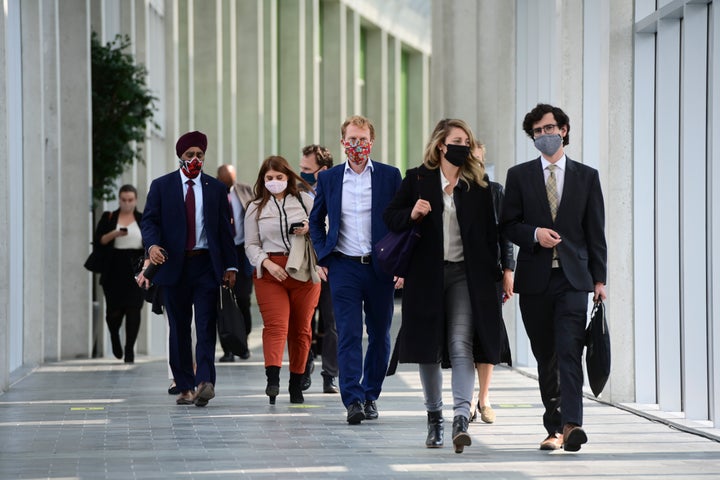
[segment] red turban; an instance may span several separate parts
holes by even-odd
[[[199,147],[205,154],[207,147],[207,136],[201,132],[197,131],[194,131],[183,134],[177,141],[176,146],[176,154],[179,159],[185,151],[192,147]]]

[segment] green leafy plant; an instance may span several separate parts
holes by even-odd
[[[91,37],[92,84],[92,139],[93,157],[92,194],[94,206],[98,206],[103,200],[112,200],[115,196],[115,181],[135,159],[144,163],[139,146],[144,142],[147,125],[152,119],[156,99],[146,85],[147,72],[144,66],[135,64],[133,56],[125,51],[131,44],[129,36],[117,35],[114,40],[102,46],[95,31]],[[136,142],[133,148],[132,142]]]

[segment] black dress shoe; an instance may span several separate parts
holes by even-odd
[[[366,419],[362,404],[358,400],[347,407],[347,422],[352,425],[360,424],[362,420]]]
[[[239,356],[242,360],[246,360],[250,358],[251,354],[249,350],[249,349],[245,351],[240,355]]]
[[[323,392],[327,394],[335,394],[339,393],[339,390],[335,383],[335,377],[323,375]]]
[[[176,385],[174,381],[173,381],[168,389],[168,394],[173,395],[177,395],[181,393],[179,389]]]
[[[370,400],[366,400],[364,406],[364,415],[367,420],[372,420],[377,419],[379,415],[378,412],[375,401]]]
[[[230,362],[234,362],[234,357],[233,353],[229,352],[227,352],[221,357],[220,357],[218,361],[223,363]]]

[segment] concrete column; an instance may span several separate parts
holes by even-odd
[[[304,130],[307,89],[306,84],[306,62],[304,56],[309,47],[305,44],[306,37],[305,33],[306,25],[305,19],[306,7],[304,0],[278,0],[278,75],[277,84],[279,97],[277,134],[279,141],[278,151],[271,153],[283,156],[293,165],[300,154],[300,149],[305,145],[305,138],[300,132]]]
[[[263,124],[266,120],[266,113],[264,109],[264,45],[263,0],[253,2],[237,2],[237,42],[236,46],[238,59],[236,67],[238,99],[237,110],[237,129],[234,134],[238,141],[237,179],[254,184],[257,177],[258,167],[265,153]]]
[[[200,130],[208,136],[208,142],[207,163],[214,166],[223,161],[221,146],[223,139],[221,133],[221,119],[218,114],[223,101],[222,94],[222,79],[219,74],[222,70],[222,51],[218,47],[218,38],[222,36],[222,23],[217,25],[217,15],[222,6],[217,0],[209,1],[192,0],[193,31],[188,33],[194,43],[194,50],[190,55],[189,67],[195,72],[192,76],[194,82],[190,87],[192,92],[190,102],[194,112],[190,120],[195,124],[189,128],[195,130]]]
[[[90,355],[90,332],[91,306],[87,293],[90,287],[90,274],[82,268],[87,252],[87,234],[90,223],[90,177],[92,157],[91,131],[90,33],[89,0],[69,0],[58,3],[58,41],[62,61],[59,65],[59,76],[61,96],[59,103],[60,144],[59,157],[61,167],[55,179],[59,185],[59,203],[54,205],[53,212],[60,220],[58,231],[58,244],[60,248],[58,282],[61,329],[58,333],[60,340],[60,358],[71,358]]]
[[[26,100],[23,104],[23,157],[32,160],[23,162],[24,203],[24,278],[30,282],[24,290],[23,349],[23,363],[27,365],[36,365],[43,362],[44,352],[42,347],[44,310],[46,283],[37,281],[37,272],[45,272],[44,244],[45,232],[44,210],[45,194],[44,189],[38,187],[38,182],[45,177],[44,158],[44,111],[45,107],[43,83],[43,56],[41,4],[38,0],[22,2],[22,70],[27,73],[23,76],[23,96]]]
[[[373,157],[382,162],[392,162],[387,149],[388,141],[388,116],[387,111],[388,93],[387,77],[388,71],[387,32],[379,29],[370,29],[366,32],[365,73],[365,115],[371,119],[375,128],[376,138],[373,147]]]
[[[323,114],[321,132],[327,146],[338,163],[344,161],[345,156],[339,142],[341,138],[340,128],[343,122],[348,115],[347,106],[347,60],[346,49],[347,21],[346,8],[344,4],[334,0],[321,2],[323,28],[322,43],[322,74],[323,78],[322,101],[322,110]]]
[[[600,143],[599,168],[605,198],[606,216],[606,237],[609,248],[608,275],[608,315],[613,343],[613,363],[616,367],[611,377],[606,399],[617,402],[635,401],[635,375],[620,366],[634,364],[635,341],[634,332],[633,242],[629,240],[633,231],[633,151],[629,146],[633,144],[633,6],[622,0],[610,0],[610,25],[605,38],[608,43],[609,60],[607,92],[608,104],[602,120],[609,135],[607,144]],[[586,138],[592,131],[590,125],[585,124]]]
[[[407,140],[407,156],[405,164],[400,164],[400,159],[395,159],[395,165],[401,168],[403,174],[407,167],[417,165],[422,162],[424,148],[429,134],[426,103],[428,83],[428,57],[422,53],[413,51],[408,54],[407,89],[407,126],[406,130]]]
[[[9,353],[10,349],[9,340],[9,282],[10,278],[9,271],[9,253],[8,242],[4,241],[0,243],[0,374],[0,390],[5,390],[9,383]],[[0,143],[4,145],[8,144],[7,126],[8,122],[6,62],[6,33],[8,20],[6,12],[3,8],[0,12],[0,93]],[[0,228],[6,231],[8,230],[9,205],[7,192],[9,179],[3,174],[0,178]],[[0,161],[0,167],[7,171],[9,159],[5,155]]]

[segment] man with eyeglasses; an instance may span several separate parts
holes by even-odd
[[[382,270],[374,259],[373,247],[388,231],[382,217],[385,209],[399,188],[401,181],[401,173],[397,168],[369,159],[375,137],[373,124],[365,117],[356,115],[346,119],[341,128],[341,143],[347,156],[347,161],[319,174],[316,185],[316,197],[310,217],[310,235],[318,256],[320,278],[329,282],[338,335],[338,353],[339,383],[342,401],[347,409],[347,422],[351,425],[378,418],[376,402],[381,392],[390,357],[390,328],[394,306],[394,279]],[[368,346],[363,359],[363,310],[365,314],[364,322],[368,337]]]
[[[592,291],[594,302],[606,299],[607,249],[604,228],[604,202],[597,170],[572,160],[565,155],[564,146],[569,144],[569,118],[560,108],[546,104],[539,104],[524,117],[523,128],[541,154],[539,158],[514,166],[508,170],[504,200],[502,204],[501,228],[506,237],[520,247],[516,264],[514,291],[519,294],[522,317],[538,367],[539,388],[545,409],[543,422],[548,435],[540,444],[540,450],[555,450],[578,451],[588,438],[582,427],[583,415],[582,400],[583,372],[581,363],[585,339],[588,293]]]

